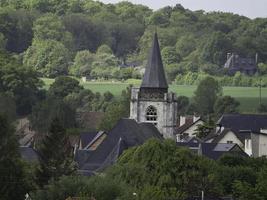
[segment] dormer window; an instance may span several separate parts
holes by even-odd
[[[149,122],[153,123],[153,124],[157,125],[157,109],[153,106],[149,106],[146,111],[146,121]]]

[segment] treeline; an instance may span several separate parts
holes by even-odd
[[[238,72],[233,76],[226,76],[228,75],[220,76],[211,76],[222,86],[233,86],[252,87],[259,87],[261,84],[262,88],[267,86],[267,77],[265,76],[247,76],[239,72]],[[175,78],[174,83],[180,85],[198,85],[202,80],[211,75],[204,73],[200,73],[188,72],[188,73],[184,75],[178,74]]]
[[[230,13],[195,11],[186,10],[179,4],[173,7],[167,7],[154,11],[143,5],[137,5],[127,2],[122,2],[115,4],[106,4],[90,0],[68,0],[64,1],[48,0],[19,0],[9,1],[5,0],[0,2],[0,36],[1,62],[6,59],[6,54],[17,58],[21,65],[38,70],[39,76],[54,77],[61,75],[91,76],[93,78],[108,78],[125,79],[129,77],[140,77],[139,70],[127,69],[119,70],[118,66],[129,66],[143,65],[146,59],[152,36],[157,28],[162,51],[162,55],[166,70],[171,72],[172,76],[168,76],[169,81],[173,81],[177,74],[186,74],[190,72],[203,72],[213,75],[224,75],[223,66],[228,52],[233,52],[245,57],[254,57],[258,52],[259,69],[258,74],[262,75],[267,73],[267,55],[266,51],[267,45],[267,18],[259,18],[252,20],[243,16],[235,15]]]

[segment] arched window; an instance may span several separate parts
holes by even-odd
[[[150,122],[153,122],[156,126],[157,122],[156,124],[157,118],[157,109],[153,106],[149,106],[146,111],[146,120]]]

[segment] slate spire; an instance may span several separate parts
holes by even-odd
[[[150,53],[148,60],[148,62],[146,67],[144,76],[142,81],[141,88],[153,88],[168,89],[168,85],[166,79],[161,56],[159,44],[158,40],[157,33],[155,33]]]

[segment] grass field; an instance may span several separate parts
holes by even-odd
[[[237,99],[240,103],[239,110],[246,113],[255,112],[257,107],[259,103],[259,88],[253,87],[223,87],[223,94],[231,96]],[[81,83],[84,87],[84,88],[92,90],[94,92],[98,92],[103,93],[109,91],[115,95],[113,96],[119,97],[122,90],[126,88],[129,84],[133,84],[137,87],[140,83],[140,81],[130,80],[124,83],[120,82],[98,82],[90,81],[92,82]],[[196,86],[173,85],[170,85],[170,91],[174,92],[179,96],[184,95],[182,96],[192,97],[195,90]],[[262,88],[262,102],[267,104],[267,88]],[[54,79],[42,79],[45,83],[45,89],[49,88],[49,85],[53,83]]]

